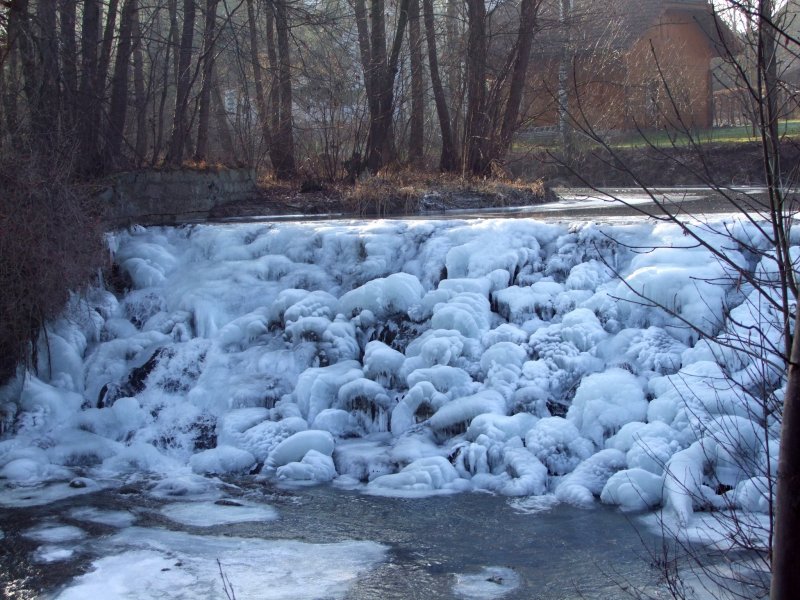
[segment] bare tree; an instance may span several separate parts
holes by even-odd
[[[205,160],[208,152],[208,141],[211,106],[211,94],[213,82],[213,74],[215,53],[217,10],[218,0],[206,0],[205,11],[205,23],[203,39],[202,72],[202,78],[199,102],[197,141],[194,157],[197,161]]]
[[[410,130],[408,146],[408,159],[411,164],[419,165],[423,159],[424,149],[424,125],[425,113],[424,90],[424,79],[420,22],[420,0],[410,0],[409,9],[409,46],[411,77],[411,101]]]
[[[120,18],[119,40],[111,83],[111,97],[108,122],[108,130],[105,151],[105,161],[109,169],[120,163],[125,130],[128,101],[129,75],[129,68],[132,55],[134,30],[137,19],[138,0],[125,0]]]
[[[176,94],[172,125],[172,132],[166,162],[174,167],[180,165],[183,161],[190,133],[189,128],[189,103],[192,79],[191,66],[193,50],[194,28],[196,13],[196,0],[183,0],[183,22],[180,46],[178,55],[179,59],[177,75],[178,84]]]
[[[296,173],[294,153],[293,112],[292,94],[291,59],[289,40],[289,18],[287,0],[271,0],[274,10],[278,56],[278,76],[277,81],[280,100],[278,106],[273,106],[273,110],[277,115],[277,126],[274,133],[272,161],[276,176],[281,179],[293,178]]]
[[[436,42],[436,36],[434,23],[433,0],[423,0],[423,7],[426,38],[428,48],[429,70],[437,114],[440,126],[441,138],[441,151],[439,165],[441,171],[454,171],[458,166],[459,162],[452,130],[449,110],[439,70]]]
[[[749,419],[758,429],[767,464],[749,465],[747,471],[757,473],[764,482],[759,491],[768,507],[769,525],[763,532],[767,547],[752,546],[746,521],[738,506],[721,493],[716,499],[693,497],[698,505],[717,506],[727,536],[736,549],[755,553],[771,573],[771,583],[743,578],[735,571],[725,581],[701,556],[693,555],[704,575],[716,581],[732,597],[748,597],[768,594],[774,600],[793,598],[800,586],[800,574],[792,562],[800,550],[800,439],[800,320],[796,257],[792,257],[790,235],[797,203],[793,195],[793,174],[782,161],[785,145],[780,134],[781,104],[776,55],[779,44],[797,43],[782,27],[773,0],[728,0],[716,4],[713,41],[723,46],[723,57],[755,108],[756,121],[765,187],[765,198],[732,188],[729,182],[719,180],[709,159],[709,151],[697,134],[692,118],[673,87],[673,82],[655,46],[650,49],[665,100],[658,115],[674,134],[670,148],[659,148],[643,130],[639,131],[645,144],[665,162],[673,163],[705,182],[746,223],[752,226],[758,239],[739,239],[723,224],[714,224],[698,215],[692,215],[656,194],[637,171],[592,123],[578,94],[569,118],[596,146],[606,163],[622,170],[648,193],[657,209],[656,218],[677,225],[691,242],[706,249],[730,275],[714,284],[731,286],[746,285],[753,295],[747,302],[754,322],[745,323],[732,314],[723,315],[723,334],[712,341],[750,360],[753,383],[744,384],[731,375],[727,383],[744,399],[758,398],[758,409],[749,413]],[[743,21],[751,24],[744,43],[753,45],[745,54],[724,33],[725,21],[734,25]],[[713,442],[730,446],[742,433],[729,427],[720,429],[710,437]],[[701,337],[713,336],[706,323],[699,323],[671,312]],[[777,472],[772,471],[769,458],[777,438],[774,424],[780,423],[780,452]],[[734,248],[752,257],[747,266],[733,259],[730,250]],[[656,305],[643,291],[637,291],[640,301]],[[721,245],[709,243],[709,234],[727,241]],[[723,372],[730,373],[723,357],[719,358]]]
[[[487,86],[489,66],[491,32],[485,3],[474,0],[467,0],[468,27],[467,56],[467,107],[462,170],[467,173],[484,176],[492,173],[492,169],[504,158],[513,137],[519,126],[520,109],[541,0],[522,0],[519,7],[519,17],[516,35],[509,50],[500,54],[500,64],[492,69],[492,87]]]

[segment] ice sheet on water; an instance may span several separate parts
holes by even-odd
[[[214,502],[208,501],[171,503],[163,507],[159,512],[169,519],[178,523],[195,527],[209,527],[235,523],[272,521],[278,519],[278,512],[272,507],[265,504],[259,504],[240,499],[234,500],[222,499]]]
[[[767,550],[767,532],[769,528],[769,516],[765,514],[740,512],[733,514],[727,511],[722,511],[703,513],[695,513],[687,523],[682,521],[674,514],[664,510],[637,517],[646,527],[654,531],[663,532],[668,538],[680,540],[680,542],[706,545],[723,551],[728,550],[740,543],[746,543],[749,547]]]
[[[477,574],[457,574],[453,590],[457,596],[470,599],[487,600],[504,597],[519,587],[520,583],[520,577],[514,570],[506,567],[485,567]]]
[[[75,548],[53,545],[42,545],[35,550],[33,554],[33,561],[37,563],[50,563],[62,561],[70,559],[75,553]]]
[[[136,515],[126,510],[104,510],[88,506],[86,507],[81,507],[70,510],[68,514],[70,518],[80,521],[95,523],[120,528],[131,526],[136,520]]]
[[[47,523],[27,530],[23,532],[23,536],[36,541],[50,543],[70,542],[85,538],[87,533],[81,529],[74,526],[55,523]]]
[[[65,499],[98,491],[102,487],[93,481],[89,486],[73,487],[67,482],[56,482],[48,484],[39,484],[35,486],[16,487],[16,486],[0,488],[0,506],[19,508],[47,505]]]
[[[109,600],[158,600],[169,598],[201,599],[224,596],[220,568],[234,587],[236,596],[240,600],[255,599],[284,600],[324,598],[343,598],[356,579],[385,559],[386,548],[374,542],[362,541],[348,541],[330,544],[309,544],[295,541],[273,540],[269,541],[250,538],[203,536],[163,530],[131,527],[103,542],[102,557],[94,561],[91,571],[77,578],[58,596],[59,600],[83,600],[87,598],[103,598]]]

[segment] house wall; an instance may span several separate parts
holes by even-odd
[[[667,12],[654,27],[650,28],[632,47],[626,56],[628,79],[628,118],[646,128],[659,128],[681,126],[681,122],[687,126],[705,128],[712,127],[713,115],[710,64],[713,52],[706,34],[696,24],[690,14]]]
[[[712,126],[713,106],[711,87],[710,63],[713,53],[705,33],[695,23],[690,13],[674,13],[666,12],[657,25],[650,28],[627,50],[609,49],[577,56],[570,71],[569,100],[572,118],[599,131],[664,128],[676,123],[676,113],[672,106],[674,102],[687,126],[704,128]],[[550,127],[558,124],[558,59],[551,56],[546,58],[533,58],[527,94],[529,101],[527,116],[532,127]]]

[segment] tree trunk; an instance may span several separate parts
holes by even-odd
[[[76,35],[76,0],[59,0],[60,33],[61,41],[61,55],[62,73],[64,88],[64,103],[66,119],[66,125],[69,129],[73,129],[77,121],[78,101],[77,103],[78,85],[77,52]]]
[[[452,132],[449,111],[439,71],[434,25],[433,0],[423,0],[423,7],[430,72],[435,104],[440,125],[442,144],[439,167],[441,171],[448,172],[455,170],[459,164]]]
[[[175,86],[177,87],[180,71],[180,47],[181,47],[179,22],[178,15],[178,0],[168,0],[167,4],[168,8],[170,22],[169,35],[169,44],[172,50],[173,72]]]
[[[276,176],[280,179],[286,179],[294,177],[296,173],[294,154],[294,139],[293,132],[291,66],[289,40],[289,29],[286,0],[274,0],[273,5],[275,9],[275,22],[277,38],[280,98],[280,113],[277,131],[273,141],[279,151],[279,160],[277,164],[273,164]]]
[[[360,55],[366,95],[369,103],[375,97],[373,87],[372,58],[370,43],[370,33],[366,8],[365,0],[354,0],[354,11],[357,29]]]
[[[238,162],[229,126],[227,111],[225,105],[216,76],[214,76],[212,91],[212,96],[217,133],[226,163],[229,164]]]
[[[115,35],[116,22],[119,0],[109,0],[105,26],[101,50],[98,64],[96,88],[101,100],[97,108],[102,108],[101,105],[106,96],[106,89],[108,72],[110,65]],[[99,112],[97,117],[99,120]]]
[[[561,140],[564,164],[571,164],[573,152],[572,141],[572,126],[569,116],[570,111],[569,104],[569,75],[572,65],[572,57],[570,35],[570,22],[572,11],[572,0],[560,0],[559,15],[560,26],[563,32],[563,36],[558,75],[558,102],[559,132]]]
[[[172,132],[166,162],[172,166],[179,166],[183,161],[189,132],[188,113],[188,106],[191,84],[191,71],[190,73],[196,6],[194,0],[184,0],[184,18],[179,53],[179,67],[177,75],[177,88],[175,105],[173,115]]]
[[[176,81],[179,66],[177,58],[178,54],[178,40],[177,0],[168,0],[167,5],[168,18],[169,22],[167,41],[163,60],[161,92],[159,100],[153,144],[153,151],[150,164],[155,165],[161,156],[165,124],[165,110],[169,93],[170,81],[170,66],[172,66],[172,72]]]
[[[60,96],[58,86],[59,76],[58,57],[57,20],[56,3],[51,1],[47,2],[38,2],[37,7],[37,19],[38,29],[36,33],[38,50],[41,62],[36,100],[32,107],[33,130],[38,142],[43,150],[52,150],[58,138],[59,130]]]
[[[791,293],[796,304],[793,328],[788,315],[784,315],[784,334],[789,362],[782,417],[772,549],[772,576],[770,594],[771,600],[789,600],[795,598],[800,588],[800,571],[795,562],[800,553],[800,328],[800,304],[797,297],[798,291],[783,218],[789,212],[784,203],[782,174],[780,156],[777,61],[776,57],[777,33],[773,26],[774,0],[758,0],[758,81],[761,100],[759,104],[764,164],[770,199],[771,220],[775,234],[777,263],[784,281],[782,305],[789,308]]]
[[[770,595],[770,600],[792,600],[800,589],[800,569],[797,568],[796,559],[800,552],[800,331],[797,326],[800,321],[800,302],[798,302],[795,317],[795,321],[783,408],[777,481],[776,504],[772,553],[772,577]]]
[[[13,11],[9,11],[9,17],[7,23],[7,35],[6,62],[8,66],[8,73],[3,91],[4,113],[6,130],[10,135],[12,146],[19,148],[21,144],[18,104],[19,80],[19,61],[18,38],[20,33],[18,21]]]
[[[371,37],[371,72],[373,93],[374,97],[370,103],[370,125],[367,148],[366,166],[372,173],[376,173],[384,166],[392,162],[395,158],[394,141],[392,130],[393,108],[394,101],[393,92],[395,79],[398,69],[399,57],[408,17],[409,0],[401,0],[392,49],[388,59],[386,55],[386,38],[383,0],[372,0],[370,12],[372,22]]]
[[[372,80],[372,96],[369,100],[370,116],[370,122],[367,145],[366,167],[375,174],[385,163],[387,150],[385,137],[388,128],[384,126],[383,119],[385,115],[384,106],[385,99],[383,95],[385,84],[387,68],[385,23],[384,14],[384,0],[370,0],[370,18],[371,22],[370,37],[370,57],[371,61],[368,69]]]
[[[132,51],[132,37],[136,16],[138,0],[125,0],[120,18],[119,38],[111,84],[111,94],[105,157],[105,163],[107,168],[117,167],[121,164],[122,154],[121,150],[124,137],[128,100],[128,77]]]
[[[134,10],[133,20],[134,49],[133,53],[134,71],[134,101],[136,113],[136,134],[134,152],[137,166],[141,166],[144,162],[147,149],[148,130],[147,125],[147,112],[148,94],[145,90],[145,83],[142,33],[138,10]]]
[[[278,135],[280,119],[280,81],[278,59],[275,37],[275,12],[273,4],[269,2],[267,7],[266,24],[266,35],[267,53],[270,71],[269,118],[269,129],[271,133],[269,141],[269,153],[273,168],[281,162],[280,150],[275,143],[273,138]]]
[[[272,133],[270,130],[270,125],[268,113],[267,101],[265,93],[261,63],[259,53],[258,35],[256,19],[254,7],[254,0],[247,0],[247,8],[250,42],[250,61],[252,66],[257,108],[261,132],[262,140],[269,148],[271,144]]]
[[[445,65],[446,74],[446,97],[451,116],[451,123],[454,148],[459,148],[462,144],[463,130],[461,124],[463,119],[464,87],[462,64],[464,52],[464,44],[463,35],[460,30],[460,24],[464,21],[460,9],[463,3],[458,0],[446,0],[445,31],[445,41],[442,59]]]
[[[203,46],[203,63],[201,87],[199,101],[197,141],[194,159],[201,162],[207,158],[208,148],[208,138],[210,115],[212,76],[214,65],[216,16],[218,0],[206,0],[206,9]]]
[[[419,166],[423,162],[424,146],[424,121],[425,113],[424,90],[424,79],[420,24],[420,5],[419,0],[410,0],[408,13],[409,43],[411,78],[411,108],[408,157],[410,163]]]
[[[488,119],[486,112],[486,30],[486,11],[484,0],[467,0],[468,24],[467,67],[467,115],[465,127],[464,154],[464,171],[477,175],[487,175],[490,168],[487,152]]]
[[[81,76],[79,90],[79,101],[82,108],[78,113],[78,136],[82,161],[82,170],[90,173],[98,155],[98,137],[99,133],[98,120],[95,115],[99,114],[100,93],[97,87],[98,75],[98,46],[100,38],[100,0],[84,0],[81,33]]]
[[[533,38],[533,32],[535,27],[539,4],[539,0],[522,0],[520,22],[511,79],[497,146],[493,158],[500,159],[504,157],[510,146],[513,136],[516,132],[519,119],[519,111],[527,75]]]

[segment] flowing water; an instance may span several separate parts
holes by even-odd
[[[371,496],[324,486],[291,490],[268,490],[245,483],[234,488],[235,498],[267,503],[277,511],[277,520],[196,527],[169,521],[162,511],[165,505],[140,489],[126,487],[76,497],[43,506],[0,510],[0,522],[5,533],[0,561],[0,572],[8,598],[44,598],[68,585],[73,577],[92,569],[92,561],[108,552],[107,539],[118,533],[119,527],[77,520],[76,508],[92,507],[107,514],[129,513],[135,519],[137,543],[166,529],[204,536],[230,536],[252,540],[298,540],[308,544],[329,544],[351,540],[376,542],[388,548],[382,561],[360,574],[343,597],[353,599],[383,599],[477,597],[499,597],[508,578],[517,578],[504,598],[624,598],[623,586],[632,581],[644,588],[653,582],[646,551],[657,539],[617,510],[600,506],[588,511],[563,505],[549,506],[540,499],[533,504],[488,494],[464,494],[406,499]],[[72,556],[62,561],[36,562],[39,543],[22,534],[43,523],[78,526],[89,535],[71,546]],[[454,586],[474,575],[490,588],[488,595],[469,596],[469,588],[460,596]],[[131,542],[121,542],[113,550],[121,554]],[[483,569],[499,566],[499,576]],[[225,556],[210,556],[210,560],[221,559],[224,570]],[[229,575],[235,589],[241,583]],[[271,597],[268,591],[254,597]]]

